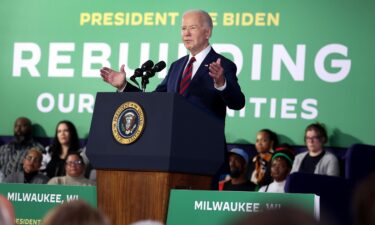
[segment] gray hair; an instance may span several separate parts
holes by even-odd
[[[184,16],[189,13],[198,13],[203,17],[203,21],[204,25],[211,29],[212,31],[213,27],[213,24],[211,16],[205,11],[204,10],[196,9],[192,9],[194,10],[189,10],[184,12],[183,16]]]

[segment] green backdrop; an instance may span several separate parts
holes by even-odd
[[[186,53],[180,41],[180,22],[183,11],[192,8],[200,8],[212,13],[215,25],[211,42],[215,49],[234,61],[238,67],[238,77],[246,99],[246,107],[240,112],[228,112],[226,127],[227,141],[233,143],[253,143],[258,129],[269,128],[280,134],[282,140],[297,145],[303,144],[304,129],[308,124],[318,121],[326,124],[330,135],[329,145],[343,147],[356,143],[375,144],[374,134],[374,108],[372,101],[375,78],[372,73],[375,32],[375,2],[368,0],[357,2],[352,0],[312,1],[303,0],[271,1],[242,0],[236,1],[176,1],[166,0],[160,1],[142,0],[138,1],[70,0],[60,1],[48,0],[1,0],[0,5],[0,100],[1,106],[0,135],[13,135],[13,121],[19,116],[28,116],[37,126],[37,136],[53,137],[56,123],[64,118],[76,123],[81,138],[86,138],[89,130],[96,92],[116,91],[100,79],[98,69],[105,65],[118,68],[120,64],[126,64],[128,76],[147,59],[167,61],[167,65]],[[154,77],[147,89],[152,91],[166,74],[166,70]]]

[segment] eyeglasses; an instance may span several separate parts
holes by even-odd
[[[322,138],[319,136],[314,136],[310,137],[305,137],[305,141],[318,141]]]
[[[69,166],[83,165],[82,164],[84,163],[80,160],[75,160],[77,161],[68,161],[65,163]]]
[[[38,157],[34,157],[29,155],[30,156],[26,156],[25,159],[31,162],[39,162],[42,160]]]

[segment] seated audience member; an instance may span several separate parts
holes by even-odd
[[[335,155],[329,152],[324,150],[324,144],[327,142],[328,138],[326,130],[322,124],[318,123],[313,123],[308,126],[305,131],[305,141],[308,151],[298,154],[295,158],[292,169],[291,173],[296,172],[310,173],[324,175],[339,176],[340,171],[339,168],[339,164],[338,160]]]
[[[15,215],[12,203],[4,196],[2,195],[0,195],[0,225],[15,225]]]
[[[4,179],[5,184],[6,183],[23,183],[42,184],[47,183],[49,179],[48,177],[44,175],[39,173],[39,168],[40,170],[41,163],[43,156],[41,152],[37,149],[36,148],[32,148],[27,151],[27,153],[23,161],[23,171],[12,173]]]
[[[257,185],[258,189],[261,186],[268,184],[272,182],[272,178],[270,174],[270,168],[271,160],[274,149],[278,143],[278,139],[276,133],[268,129],[263,129],[258,132],[256,138],[256,142],[255,146],[258,154],[252,158],[252,164],[250,169],[251,173],[250,181]]]
[[[375,225],[375,172],[374,172],[362,180],[354,190],[353,205],[353,211],[354,225]]]
[[[69,121],[65,120],[59,122],[56,127],[55,136],[53,140],[51,145],[46,148],[46,153],[43,157],[43,164],[41,170],[46,172],[47,176],[51,178],[57,176],[61,176],[65,175],[65,160],[67,155],[72,152],[80,152],[80,145],[77,130],[73,123]],[[88,159],[84,154],[85,164],[88,165]]]
[[[273,178],[273,182],[267,185],[263,186],[259,189],[259,192],[264,192],[285,193],[284,189],[286,181],[287,176],[289,175],[293,164],[294,156],[294,152],[289,146],[285,145],[282,146],[284,147],[278,147],[275,152],[272,158],[271,165],[271,177]]]
[[[219,183],[219,190],[245,191],[254,191],[255,187],[255,185],[249,181],[247,174],[248,170],[248,163],[249,159],[248,154],[242,149],[238,148],[234,148],[229,151],[229,154],[230,179],[226,181],[223,181]]]
[[[33,139],[32,130],[32,125],[31,121],[27,118],[23,117],[20,117],[16,119],[14,126],[14,138],[11,142],[0,147],[0,169],[4,176],[5,177],[14,172],[18,172],[22,171],[22,162],[25,156],[27,150],[33,147],[38,148],[41,152],[45,151],[42,145]]]
[[[100,210],[95,208],[91,206],[87,203],[81,200],[73,200],[75,201],[66,202],[54,208],[50,211],[47,214],[43,219],[41,225],[110,225],[110,221]]]
[[[0,170],[0,183],[2,183],[4,179],[4,176],[2,172]]]
[[[65,167],[66,175],[64,176],[54,177],[49,180],[48,184],[53,184],[58,185],[56,184],[67,185],[74,185],[91,186],[95,185],[95,182],[84,177],[85,169],[85,164],[81,155],[77,152],[72,152],[67,155],[65,163]]]

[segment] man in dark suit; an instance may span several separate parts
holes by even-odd
[[[245,103],[245,98],[238,83],[236,75],[236,66],[233,62],[221,55],[215,52],[208,42],[211,36],[213,27],[212,20],[207,12],[199,10],[192,10],[184,13],[182,20],[182,27],[181,32],[182,40],[185,46],[190,52],[190,54],[172,63],[170,67],[167,75],[161,84],[157,87],[155,91],[160,92],[168,92],[179,93],[195,105],[215,116],[225,121],[226,111],[226,107],[236,110],[243,108]],[[120,91],[128,92],[140,90],[126,81],[126,73],[124,69],[124,65],[122,65],[119,73],[110,68],[104,67],[99,71],[104,81],[115,87]],[[195,61],[192,65],[192,72],[189,84],[185,85],[181,84],[182,77],[189,61],[194,57]]]
[[[182,20],[181,34],[184,45],[190,52],[190,54],[179,59],[171,64],[167,75],[161,84],[157,87],[155,91],[164,92],[180,93],[189,101],[198,107],[225,122],[226,107],[236,110],[243,108],[245,104],[245,98],[238,83],[236,75],[237,67],[233,62],[221,55],[215,52],[209,43],[213,27],[212,20],[207,12],[199,10],[192,10],[184,13]],[[103,67],[100,71],[103,80],[115,87],[121,92],[141,91],[126,81],[126,75],[123,64],[119,72],[115,71],[110,68]],[[213,179],[213,189],[217,189],[219,174],[226,174],[229,169],[227,159],[226,159],[221,169]],[[189,62],[193,58],[191,78],[189,84],[183,83],[187,79],[183,79],[185,72],[189,66]],[[223,152],[225,158],[228,155]]]

